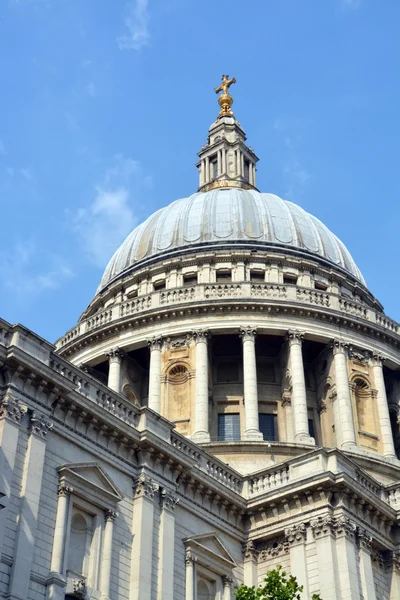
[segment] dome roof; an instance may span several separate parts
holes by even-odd
[[[291,249],[314,255],[342,268],[365,285],[364,279],[344,244],[320,221],[292,202],[283,200],[275,195],[251,190],[228,188],[196,193],[187,198],[180,199],[157,211],[131,233],[115,253],[106,268],[99,287],[98,292],[108,285],[111,281],[132,267],[154,257],[200,247],[225,247],[235,245],[256,246],[267,249]]]

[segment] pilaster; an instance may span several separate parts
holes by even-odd
[[[361,587],[364,600],[377,600],[376,595],[372,567],[371,553],[372,545],[372,538],[366,530],[358,530],[357,535],[357,540],[359,548],[360,572]]]
[[[357,564],[356,534],[357,528],[354,522],[346,516],[341,516],[335,520],[336,534],[336,545],[338,568],[340,575],[339,584],[340,582],[341,597],[350,600],[359,600],[361,593],[359,583]]]
[[[258,562],[258,552],[255,545],[253,541],[247,541],[243,546],[243,570],[244,584],[249,587],[257,586],[258,582],[258,572],[257,568]]]
[[[30,415],[30,435],[25,459],[21,490],[21,501],[13,565],[10,578],[9,595],[10,600],[26,600],[28,594],[36,531],[45,454],[46,440],[47,433],[53,428],[53,424],[48,421],[46,417],[33,410]]]
[[[325,600],[336,600],[340,597],[339,576],[336,551],[335,533],[336,529],[335,524],[335,519],[329,515],[311,520],[310,525],[316,544],[320,589],[321,597]]]
[[[175,546],[175,506],[179,503],[179,499],[173,492],[169,491],[164,488],[161,492],[161,511],[159,535],[158,581],[158,600],[174,600],[174,568]]]
[[[101,595],[101,600],[111,600],[110,592],[112,557],[113,539],[113,533],[114,523],[118,515],[116,511],[112,509],[107,509],[104,514],[105,518],[105,523],[103,541],[101,567],[100,589]]]
[[[72,487],[62,483],[58,487],[58,500],[55,529],[54,533],[52,555],[50,571],[47,581],[46,599],[51,600],[63,600],[65,595],[66,580],[64,576],[65,547],[67,530],[68,517],[70,502],[70,496],[73,491]]]
[[[291,574],[295,576],[299,584],[303,586],[303,592],[301,596],[302,600],[308,600],[309,596],[308,576],[306,550],[307,530],[305,523],[301,523],[285,529],[284,533],[285,537],[285,541],[289,547],[291,571]]]

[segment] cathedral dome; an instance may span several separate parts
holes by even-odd
[[[180,199],[157,211],[131,233],[112,257],[103,275],[98,292],[105,288],[108,284],[129,270],[152,259],[169,255],[175,255],[201,249],[222,249],[243,247],[306,254],[342,269],[364,285],[363,277],[346,247],[322,222],[295,204],[268,193],[261,193],[254,189],[240,189],[231,187],[196,193],[186,198]]]

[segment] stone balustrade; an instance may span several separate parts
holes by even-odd
[[[200,284],[168,290],[156,291],[121,303],[117,303],[83,320],[58,340],[56,347],[60,348],[72,342],[81,335],[106,325],[119,319],[142,314],[155,309],[177,305],[205,302],[215,299],[238,300],[247,301],[268,300],[274,303],[290,303],[303,304],[327,309],[365,320],[393,333],[399,333],[399,325],[384,314],[380,313],[364,304],[336,294],[292,285],[247,282],[239,283],[215,283]]]

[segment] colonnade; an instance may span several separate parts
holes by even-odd
[[[302,344],[304,335],[298,331],[289,330],[286,336],[288,347],[288,365],[291,375],[291,397],[283,400],[291,431],[287,438],[295,443],[315,445],[315,440],[309,436],[307,397],[304,370]],[[346,450],[355,449],[357,442],[347,364],[347,344],[335,339],[331,346],[335,377],[335,389],[332,395],[336,442],[337,447]],[[258,387],[256,361],[256,329],[252,327],[242,327],[239,332],[243,347],[243,378],[245,419],[243,440],[261,440],[263,436],[259,429]],[[208,348],[210,336],[208,330],[199,330],[192,333],[196,348],[195,411],[195,424],[192,439],[197,442],[202,443],[210,441],[209,423],[209,396],[208,391],[209,371]],[[383,360],[381,356],[374,354],[371,359],[377,395],[377,411],[379,419],[383,455],[390,457],[396,457],[388,407],[383,371]],[[161,363],[162,338],[156,336],[149,341],[150,357],[148,407],[156,412],[161,413]],[[111,389],[120,392],[121,366],[121,352],[117,349],[108,353],[110,367],[108,384]]]

